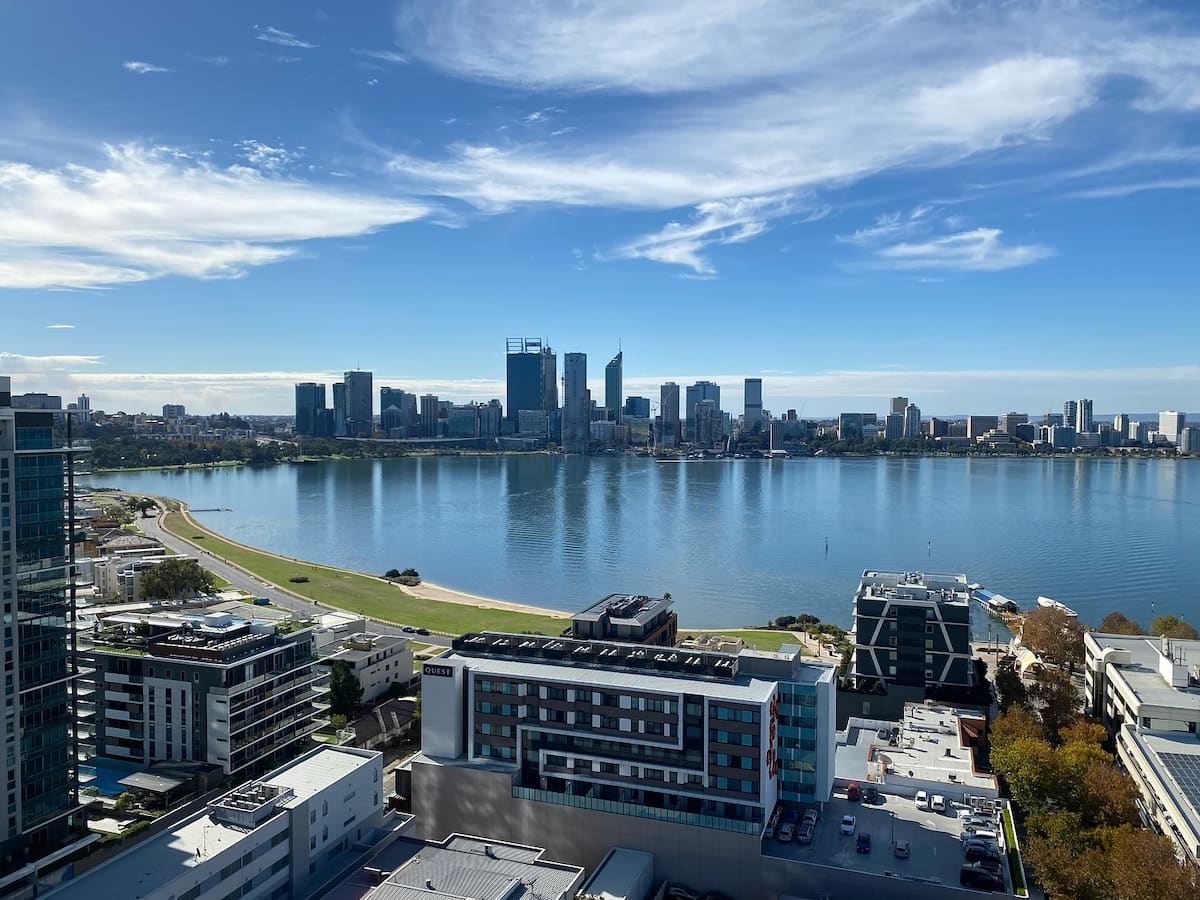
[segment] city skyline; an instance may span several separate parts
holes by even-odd
[[[71,396],[87,389],[115,408],[152,408],[174,398],[198,410],[286,411],[291,386],[357,366],[446,397],[481,399],[502,376],[495,335],[545,334],[557,349],[592,353],[594,371],[621,346],[626,389],[650,396],[661,381],[714,380],[730,391],[746,377],[764,377],[764,406],[829,414],[897,393],[922,397],[926,413],[1042,408],[1088,392],[1115,409],[1192,408],[1200,383],[1190,339],[1200,322],[1191,294],[1198,273],[1189,223],[1198,188],[1200,23],[1191,4],[1066,9],[1044,4],[897,4],[876,0],[818,15],[778,1],[741,9],[695,0],[665,9],[603,4],[569,20],[555,7],[403,2],[347,12],[281,1],[212,16],[144,3],[129,11],[134,29],[93,7],[72,8],[68,30],[53,3],[15,8],[0,42],[5,134],[0,146],[0,199],[9,213],[0,234],[0,299],[7,313],[0,368]],[[903,362],[865,351],[882,336],[904,340]],[[187,340],[163,339],[165,322],[188,321]]]

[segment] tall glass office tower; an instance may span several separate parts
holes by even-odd
[[[623,375],[623,352],[619,351],[617,355],[608,363],[605,369],[605,404],[608,421],[620,421],[622,413]]]
[[[74,603],[71,581],[72,558],[68,538],[69,470],[72,453],[55,434],[55,412],[12,409],[10,379],[0,376],[0,604],[3,610],[4,670],[3,739],[6,810],[0,817],[0,859],[5,870],[14,868],[63,843],[71,834],[71,815],[79,808],[74,742],[76,729]]]

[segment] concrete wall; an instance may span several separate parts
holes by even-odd
[[[903,900],[927,900],[931,897],[978,896],[955,885],[935,885],[855,872],[847,869],[799,862],[761,855],[761,841],[755,836],[512,798],[510,773],[426,762],[413,762],[413,799],[421,838],[439,840],[456,831],[543,847],[547,858],[591,869],[599,865],[613,846],[649,852],[655,856],[654,878],[680,883],[698,890],[719,890],[738,900],[763,900],[789,894],[801,897],[869,897],[874,895]]]

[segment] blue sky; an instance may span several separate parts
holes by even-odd
[[[292,384],[362,366],[383,383],[465,400],[502,397],[505,337],[546,337],[559,352],[587,351],[594,383],[621,342],[628,392],[654,395],[661,380],[717,379],[739,413],[741,377],[762,375],[766,406],[817,415],[885,407],[885,397],[904,393],[930,413],[1045,411],[1069,397],[1093,396],[1098,412],[1196,409],[1200,395],[1200,230],[1200,8],[1190,3],[952,3],[935,0],[588,2],[170,3],[10,3],[0,37],[0,368],[16,377],[15,390],[88,391],[98,408],[136,410],[182,401],[195,411],[289,412]]]

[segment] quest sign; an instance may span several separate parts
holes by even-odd
[[[453,677],[454,668],[450,666],[427,663],[423,666],[423,676],[444,677]]]

